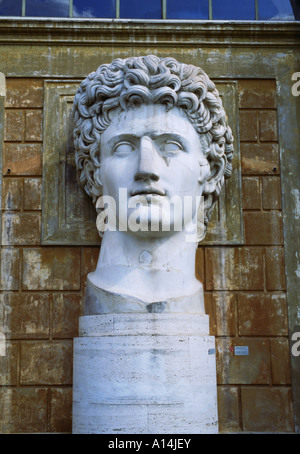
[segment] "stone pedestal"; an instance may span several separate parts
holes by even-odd
[[[73,416],[73,433],[120,434],[189,434],[218,433],[217,414],[215,343],[214,337],[209,335],[208,316],[199,314],[167,313],[120,313],[118,314],[92,315],[81,317],[79,323],[79,337],[74,340]]]

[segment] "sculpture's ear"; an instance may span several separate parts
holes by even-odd
[[[204,184],[203,189],[203,194],[209,194],[213,193],[216,189],[217,185],[222,179],[224,175],[226,162],[225,164],[225,159],[221,159],[217,161],[211,161],[210,164],[210,171]]]

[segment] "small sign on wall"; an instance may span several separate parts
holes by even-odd
[[[245,356],[249,355],[249,347],[247,346],[235,346],[234,349],[234,354],[237,356]]]

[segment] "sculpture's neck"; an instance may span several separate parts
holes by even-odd
[[[100,288],[117,293],[131,295],[149,301],[156,301],[171,297],[191,294],[201,289],[201,285],[195,277],[195,258],[197,243],[193,241],[187,241],[186,232],[177,232],[164,238],[149,239],[125,232],[113,231],[106,231],[103,238],[97,267],[94,273],[90,273],[89,278],[93,284]]]

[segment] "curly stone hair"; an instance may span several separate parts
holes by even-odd
[[[92,199],[95,205],[102,192],[100,177],[101,155],[100,136],[110,124],[110,113],[113,109],[120,108],[124,110],[137,105],[155,103],[165,105],[167,110],[177,107],[182,109],[193,126],[199,134],[206,134],[208,145],[206,156],[211,168],[211,174],[214,178],[214,183],[203,193],[204,199],[204,232],[199,240],[204,238],[206,230],[214,205],[218,198],[225,179],[230,177],[232,171],[233,145],[233,138],[222,103],[219,93],[214,84],[201,68],[179,62],[173,58],[161,58],[151,55],[141,57],[130,57],[126,59],[116,59],[111,63],[102,65],[82,82],[74,98],[73,116],[75,125],[74,130],[75,160],[79,175],[80,184]]]

